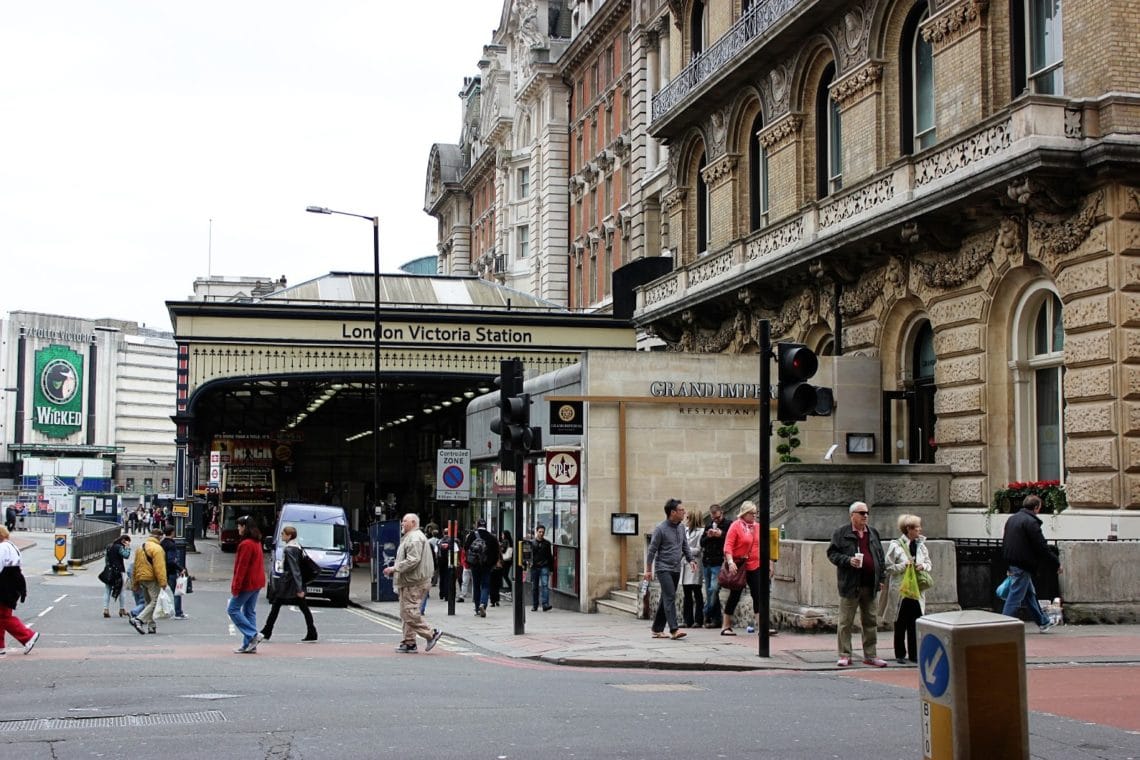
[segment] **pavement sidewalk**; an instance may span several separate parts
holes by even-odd
[[[688,635],[680,640],[651,638],[650,621],[608,614],[587,614],[556,609],[549,612],[533,611],[525,605],[525,634],[514,635],[514,615],[509,596],[505,594],[500,608],[488,608],[486,618],[476,616],[471,601],[456,605],[456,614],[448,617],[446,604],[435,597],[435,588],[425,615],[430,624],[443,630],[446,636],[507,658],[528,659],[579,667],[636,668],[671,670],[791,670],[804,671],[837,670],[835,634],[784,631],[770,637],[769,658],[758,657],[758,634],[746,634],[741,626],[736,637],[724,637],[715,629],[684,629]],[[1096,626],[1062,625],[1043,635],[1033,625],[1026,625],[1027,665],[1086,664],[1140,664],[1140,625]],[[351,604],[390,620],[399,621],[398,602],[372,602],[369,568],[357,568],[353,574]],[[879,631],[879,652],[893,668],[906,669],[894,663],[891,631]],[[858,632],[854,643],[860,655]]]

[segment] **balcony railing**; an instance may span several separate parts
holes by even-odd
[[[657,121],[673,109],[692,92],[739,56],[748,44],[768,31],[795,6],[804,0],[761,0],[739,19],[727,33],[694,59],[667,85],[654,96],[652,102],[652,121]]]
[[[637,289],[635,318],[676,307],[680,302],[725,288],[725,284],[745,280],[787,255],[813,245],[840,245],[856,226],[898,211],[904,206],[946,193],[969,177],[1013,162],[1018,157],[1036,150],[1038,141],[1044,137],[1059,146],[1068,138],[1067,150],[1080,151],[1084,135],[1079,106],[1057,99],[1025,99],[1005,114],[1000,114],[908,160],[900,162],[835,195],[801,208],[799,212],[721,250],[713,251]]]

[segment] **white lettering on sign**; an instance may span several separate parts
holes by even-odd
[[[78,411],[65,411],[43,406],[35,407],[36,420],[40,425],[54,425],[77,426],[82,425],[82,412]]]
[[[659,380],[650,382],[650,395],[656,397],[701,398],[743,399],[764,398],[760,385],[753,383],[738,383],[679,381],[669,381]]]

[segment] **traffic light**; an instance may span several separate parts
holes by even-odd
[[[500,462],[503,469],[514,469],[517,459],[528,454],[534,441],[534,432],[530,426],[530,398],[528,394],[523,393],[524,373],[521,360],[512,359],[501,362],[501,375],[494,380],[500,390],[499,405],[499,416],[491,421],[490,430],[500,436]]]
[[[787,423],[799,420],[805,420],[808,415],[829,416],[834,406],[832,388],[814,386],[807,382],[818,371],[818,360],[814,352],[802,344],[790,343],[779,343],[777,347],[778,380],[777,417],[781,422]]]

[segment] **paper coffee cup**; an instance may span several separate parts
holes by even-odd
[[[861,567],[863,562],[863,553],[859,552],[854,553],[855,567]]]

